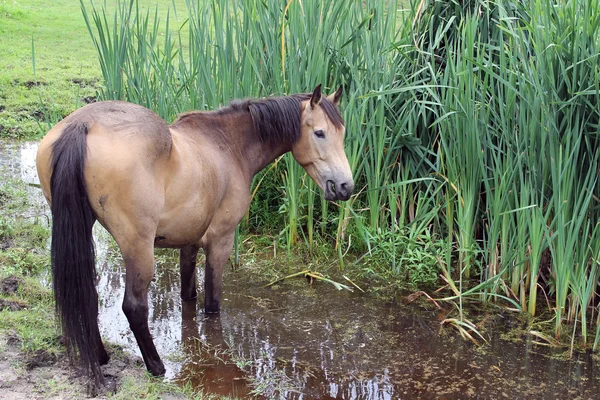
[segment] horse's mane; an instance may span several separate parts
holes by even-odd
[[[199,114],[228,115],[234,113],[250,113],[253,123],[254,129],[263,143],[294,143],[300,136],[300,127],[301,103],[310,99],[311,94],[296,94],[283,97],[273,97],[261,99],[254,99],[234,100],[227,106],[212,112],[201,112],[195,111],[183,114],[175,121],[174,125],[184,121],[189,118]],[[336,106],[325,97],[321,99],[320,106],[328,118],[337,128],[341,128],[344,123],[343,119]]]

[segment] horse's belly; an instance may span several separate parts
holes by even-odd
[[[155,247],[178,248],[191,244],[198,243],[206,231],[211,221],[211,217],[214,212],[212,204],[206,204],[207,200],[198,198],[193,201],[188,201],[181,204],[173,205],[165,204],[165,211],[161,214],[155,237]]]
[[[182,248],[192,243],[196,243],[197,241],[189,240],[183,237],[174,237],[168,238],[164,236],[157,233],[154,242],[154,248]]]

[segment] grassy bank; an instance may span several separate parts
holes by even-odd
[[[49,124],[67,115],[82,105],[95,100],[97,89],[103,86],[97,55],[86,27],[79,2],[66,0],[26,0],[20,1],[0,0],[0,85],[0,137],[21,139],[39,137],[48,130]],[[139,2],[140,10],[158,10],[158,15],[165,17],[173,5],[184,8],[185,0],[162,2],[144,0]],[[114,10],[114,4],[108,3],[109,10]]]
[[[53,305],[50,289],[40,286],[40,276],[49,272],[49,261],[46,246],[49,233],[46,216],[32,214],[24,183],[14,179],[7,179],[0,186],[0,206],[3,211],[0,217],[0,281],[2,281],[2,291],[0,295],[3,304],[0,321],[0,330],[14,334],[20,339],[23,350],[29,352],[44,349],[54,354],[58,351],[57,334],[54,326]]]
[[[93,50],[90,39],[85,33],[85,24],[80,14],[78,2],[64,0],[54,1],[13,1],[1,0],[0,8],[0,51],[3,55],[0,59],[0,136],[14,138],[23,138],[40,135],[47,129],[46,120],[48,116],[64,116],[95,95],[95,86],[100,84],[97,57]],[[32,56],[35,48],[35,72]]]

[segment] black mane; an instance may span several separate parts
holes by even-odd
[[[248,103],[248,108],[252,117],[255,130],[259,135],[261,141],[269,143],[286,142],[293,143],[299,138],[300,132],[300,127],[301,103],[311,98],[310,94],[298,94],[293,96],[267,98],[260,100],[250,100]],[[323,97],[320,105],[327,116],[337,128],[341,128],[344,122],[337,108],[329,101]],[[235,108],[235,103],[230,106]]]
[[[283,97],[273,97],[261,99],[234,100],[227,106],[213,112],[218,115],[226,115],[238,112],[250,113],[253,122],[253,126],[261,141],[265,143],[293,143],[299,138],[301,129],[301,102],[311,99],[311,94],[296,94]],[[343,119],[336,106],[324,97],[321,99],[320,106],[334,126],[339,129],[344,125]],[[197,115],[198,111],[181,115],[175,123],[180,122],[190,116]]]

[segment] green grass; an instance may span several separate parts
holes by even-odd
[[[0,207],[3,211],[0,217],[0,264],[2,268],[0,272],[0,277],[15,275],[35,276],[41,272],[48,270],[49,262],[46,252],[46,246],[49,235],[48,220],[46,216],[34,214],[28,199],[27,189],[24,183],[16,179],[9,178],[0,183]]]
[[[86,27],[79,2],[70,0],[0,0],[0,85],[0,137],[17,138],[41,137],[49,128],[47,121],[54,122],[95,98],[97,89],[102,87],[102,75],[99,67],[98,56]],[[159,15],[166,15],[168,10],[173,8],[173,3],[179,8],[184,8],[185,0],[168,1],[144,0],[139,2],[141,9],[153,9],[158,6]],[[109,9],[114,9],[114,3],[108,3]],[[32,56],[35,52],[35,70]]]
[[[0,333],[8,333],[15,334],[20,338],[23,351],[29,352],[41,349],[55,353],[59,352],[58,336],[54,321],[54,312],[51,291],[40,284],[40,275],[49,271],[49,260],[46,248],[49,231],[46,218],[25,218],[31,212],[25,184],[15,179],[6,179],[0,186],[0,206],[3,211],[0,217],[0,280],[10,277],[17,277],[21,282],[17,293],[0,294],[0,299],[26,305],[26,309],[16,311],[0,310]]]
[[[6,334],[15,335],[19,338],[22,352],[31,352],[42,350],[56,354],[65,352],[63,346],[59,344],[59,334],[55,323],[53,301],[51,291],[47,288],[41,287],[38,280],[30,278],[24,280],[17,295],[6,296],[0,295],[3,300],[18,302],[27,306],[27,308],[19,311],[11,311],[7,309],[0,311],[0,334]],[[0,266],[5,266],[4,261],[0,259]],[[18,276],[16,273],[11,276]]]
[[[231,397],[205,394],[198,390],[187,386],[182,387],[164,380],[153,377],[148,373],[140,377],[129,376],[124,379],[120,386],[118,391],[107,396],[108,399],[121,400],[137,399],[160,400],[164,399],[167,395],[171,398],[195,400],[232,399]]]
[[[97,59],[89,37],[85,33],[85,25],[79,11],[79,3],[67,0],[49,1],[15,1],[0,0],[0,51],[3,55],[0,59],[0,105],[4,108],[0,114],[0,135],[5,137],[22,138],[41,135],[45,130],[45,114],[50,111],[64,117],[82,103],[82,98],[95,95],[95,85],[99,83],[99,75]],[[35,46],[36,70],[34,75],[32,57],[32,45]]]

